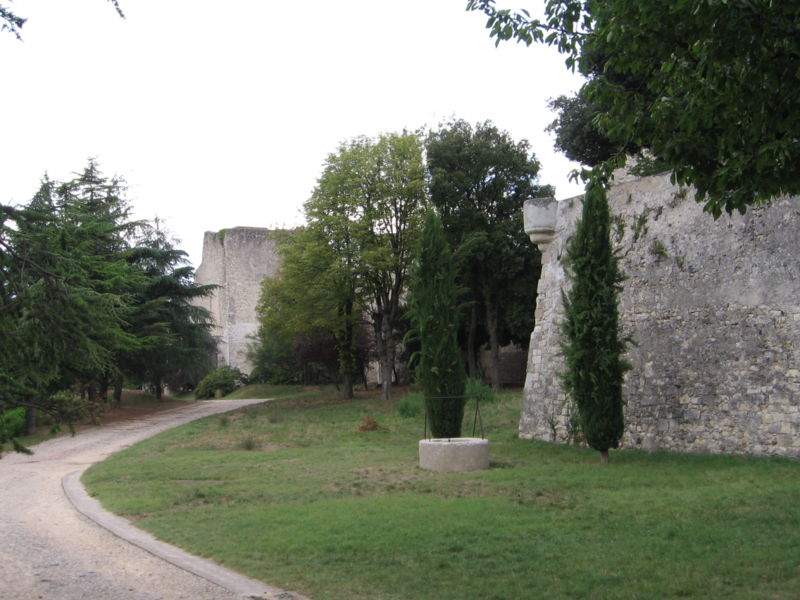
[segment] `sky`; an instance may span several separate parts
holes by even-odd
[[[466,0],[313,0],[292,3],[273,0],[119,0],[127,18],[121,20],[109,2],[97,0],[7,0],[3,3],[27,19],[20,42],[8,33],[0,33],[0,61],[3,85],[0,142],[0,203],[16,205],[29,202],[45,173],[54,180],[68,180],[94,157],[105,175],[125,178],[135,218],[163,220],[197,268],[201,262],[203,233],[237,226],[288,227],[303,224],[302,205],[310,196],[327,156],[352,137],[436,126],[456,117],[474,124],[489,120],[517,140],[527,139],[541,164],[540,183],[555,185],[558,199],[577,195],[582,189],[567,178],[576,165],[554,150],[552,136],[543,129],[554,119],[546,100],[580,88],[581,79],[567,70],[561,57],[552,48],[505,43],[496,48],[481,13],[466,13]]]

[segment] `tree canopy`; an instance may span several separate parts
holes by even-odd
[[[403,332],[398,331],[403,315],[402,300],[427,200],[422,141],[418,133],[405,132],[380,135],[376,140],[362,137],[341,145],[337,152],[329,156],[312,198],[306,205],[306,215],[310,227],[325,226],[338,259],[336,267],[345,269],[361,304],[370,315],[381,368],[381,381],[384,399],[389,397],[394,376],[396,346]]]
[[[304,205],[306,225],[282,243],[283,264],[279,277],[265,283],[260,306],[262,333],[255,356],[276,343],[276,335],[288,342],[298,336],[318,336],[325,330],[335,337],[346,397],[352,395],[353,374],[361,370],[365,347],[361,326],[366,316],[372,327],[374,342],[381,366],[381,381],[384,397],[389,397],[394,374],[396,348],[402,335],[403,313],[402,300],[427,198],[421,139],[417,133],[402,132],[381,135],[377,138],[358,137],[342,144],[328,156],[312,196]]]
[[[468,0],[468,10],[482,10],[488,17],[487,26],[497,41],[513,39],[526,43],[541,42],[557,46],[566,56],[566,64],[589,78],[579,95],[603,111],[593,119],[600,133],[624,150],[630,146],[645,148],[672,171],[675,182],[694,186],[707,211],[716,216],[766,202],[780,195],[800,192],[800,175],[795,167],[800,157],[800,84],[800,35],[797,28],[798,1],[748,0],[683,0],[662,3],[621,1],[589,2],[582,0],[547,0],[544,19],[531,18],[529,13],[496,8],[494,0]],[[624,156],[619,156],[605,167],[624,164]]]
[[[21,39],[21,31],[28,19],[21,17],[13,12],[7,5],[0,4],[0,32],[8,32],[15,36],[17,39]],[[122,11],[119,0],[108,0],[113,6],[119,16],[124,18],[124,14]]]
[[[353,397],[353,383],[363,361],[363,353],[360,345],[361,313],[362,306],[355,273],[351,266],[356,263],[356,237],[351,229],[352,220],[328,219],[326,214],[318,214],[307,225],[292,232],[283,232],[277,238],[282,267],[278,275],[264,280],[257,312],[260,326],[252,358],[255,367],[252,376],[276,383],[298,382],[313,383],[320,376],[331,378],[331,371],[342,376],[344,398]]]
[[[90,409],[113,381],[120,385],[123,377],[159,388],[165,375],[182,370],[199,379],[205,356],[213,342],[208,331],[211,325],[208,313],[191,305],[191,299],[209,293],[210,287],[194,285],[192,268],[184,265],[185,254],[168,243],[162,231],[145,222],[131,220],[122,179],[105,177],[92,160],[74,179],[60,183],[45,178],[30,204],[20,207],[0,206],[0,412],[18,405],[48,413],[57,422],[72,422],[84,409]]]
[[[525,140],[517,142],[490,122],[479,123],[474,127],[461,119],[445,124],[429,134],[426,143],[431,199],[440,214],[448,241],[455,254],[459,283],[467,289],[466,303],[468,313],[463,320],[461,337],[467,350],[470,377],[479,378],[476,357],[478,348],[488,342],[491,350],[490,374],[494,388],[499,388],[499,347],[511,341],[526,346],[533,327],[533,309],[539,270],[539,259],[536,249],[532,250],[523,230],[521,208],[524,199],[553,194],[552,187],[538,185],[539,164]]]

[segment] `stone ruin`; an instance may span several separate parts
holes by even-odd
[[[627,277],[620,298],[620,323],[624,334],[636,340],[626,356],[633,366],[625,380],[626,420],[624,447],[702,452],[800,456],[800,198],[784,197],[767,206],[748,209],[747,215],[722,216],[716,221],[694,201],[692,190],[671,185],[669,174],[643,178],[623,177],[610,189],[609,200],[612,216],[611,239],[621,255],[620,265]],[[535,328],[531,336],[520,428],[521,437],[555,441],[569,440],[571,404],[562,390],[558,374],[564,368],[559,345],[559,325],[563,316],[561,289],[568,284],[561,260],[581,211],[581,196],[560,202],[550,199],[529,200],[525,206],[525,229],[542,253],[542,275],[538,285]]]
[[[197,304],[208,309],[214,318],[215,327],[212,333],[218,340],[216,366],[226,365],[238,368],[245,373],[250,373],[252,366],[247,358],[247,353],[250,342],[249,336],[256,334],[259,326],[256,311],[261,289],[261,281],[266,277],[274,276],[279,270],[280,260],[273,237],[275,232],[265,228],[238,227],[217,232],[205,232],[202,261],[196,272],[195,279],[198,284],[211,284],[220,286],[211,296],[198,300]]]
[[[259,327],[256,311],[260,296],[262,279],[278,274],[281,259],[276,247],[274,230],[252,227],[238,227],[215,232],[206,232],[204,237],[202,261],[196,272],[195,281],[200,284],[211,284],[219,286],[213,295],[200,299],[195,303],[208,309],[214,318],[215,327],[212,333],[218,341],[218,348],[215,364],[235,367],[248,374],[252,371],[252,365],[247,358],[248,348]],[[525,350],[511,344],[501,349],[500,374],[502,383],[509,385],[521,385],[525,377]],[[380,381],[379,363],[375,361],[369,366],[367,377],[371,386]],[[480,363],[488,373],[489,350],[484,350],[479,357]],[[402,377],[406,370],[402,365],[397,365]]]

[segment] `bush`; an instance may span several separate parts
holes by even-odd
[[[19,407],[3,412],[0,416],[0,436],[4,439],[19,437],[23,435],[25,430],[25,407]]]
[[[397,402],[396,407],[399,414],[405,418],[411,418],[419,416],[423,413],[424,398],[422,394],[417,392],[409,392]]]
[[[465,394],[471,400],[475,398],[483,404],[495,402],[496,397],[491,387],[480,380],[471,378],[466,380]]]
[[[232,392],[244,383],[246,378],[239,369],[225,366],[213,370],[206,375],[199,383],[195,391],[195,397],[199,399],[211,398],[215,396],[217,390],[221,390],[224,396]]]

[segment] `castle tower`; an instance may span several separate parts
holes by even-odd
[[[280,261],[276,248],[273,231],[264,228],[238,227],[216,232],[206,232],[204,238],[202,262],[197,270],[195,279],[198,284],[212,284],[220,286],[211,296],[199,300],[198,304],[206,308],[212,313],[216,326],[212,333],[218,340],[217,364],[235,367],[248,374],[253,368],[247,358],[249,338],[257,333],[258,327],[256,312],[262,280],[278,273]]]

